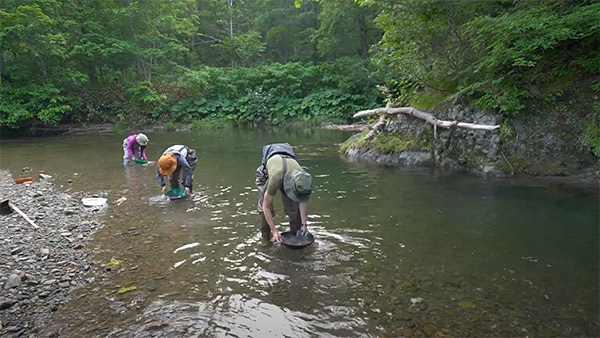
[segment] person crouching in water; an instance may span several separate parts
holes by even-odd
[[[269,144],[263,147],[262,165],[256,169],[256,185],[258,189],[258,209],[261,225],[261,231],[263,236],[277,243],[281,243],[281,233],[277,230],[273,219],[274,213],[273,200],[278,190],[280,189],[284,210],[290,220],[290,230],[294,233],[299,230],[303,234],[307,232],[308,203],[312,190],[312,176],[301,168],[297,161],[292,148],[288,143]]]
[[[123,157],[124,161],[124,166],[128,166],[129,160],[142,159],[147,161],[146,152],[146,147],[149,140],[147,136],[142,133],[137,134],[133,134],[124,139],[123,144],[123,149],[124,153]]]
[[[169,176],[169,182],[172,189],[178,189],[180,177],[187,194],[192,194],[193,175],[197,162],[196,151],[184,145],[173,145],[165,150],[157,163],[157,170],[156,170],[158,181],[162,188],[164,194],[167,190],[163,176]]]

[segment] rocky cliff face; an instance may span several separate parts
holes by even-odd
[[[583,138],[585,124],[574,121],[557,119],[558,113],[553,117],[533,115],[512,117],[501,129],[494,131],[483,131],[463,129],[438,129],[434,138],[433,127],[422,120],[406,115],[400,114],[386,123],[383,132],[370,141],[364,142],[364,133],[354,135],[341,147],[349,159],[410,167],[436,167],[451,171],[461,171],[479,174],[485,177],[501,177],[522,174],[537,176],[579,176],[598,180],[599,160],[590,151]],[[456,105],[442,112],[432,112],[438,119],[487,124],[502,124],[502,116],[492,113]],[[380,145],[382,142],[405,146],[388,147]],[[391,143],[389,137],[394,137],[399,140]]]

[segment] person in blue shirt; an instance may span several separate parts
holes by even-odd
[[[197,162],[196,151],[184,145],[173,145],[165,150],[157,163],[157,168],[156,172],[158,181],[161,186],[163,193],[167,191],[166,184],[163,176],[168,176],[171,189],[179,189],[180,176],[183,186],[185,187],[186,193],[190,194],[193,189],[193,175]]]

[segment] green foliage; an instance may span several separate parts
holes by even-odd
[[[167,98],[165,94],[159,94],[153,90],[151,83],[146,81],[142,81],[137,83],[136,85],[126,90],[126,93],[131,96],[131,103],[134,104],[141,103],[151,105],[159,103]]]
[[[380,30],[375,26],[374,19],[377,16],[379,7],[372,3],[365,3],[361,6],[360,2],[354,1],[320,1],[321,9],[319,13],[320,24],[313,34],[313,39],[316,43],[316,47],[322,57],[331,58],[338,58],[344,56],[361,56],[367,58],[370,46],[376,43],[380,34]]]
[[[561,96],[572,85],[568,82],[561,84],[560,79],[574,73],[593,75],[598,73],[598,53],[593,51],[598,42],[598,32],[600,28],[600,3],[585,5],[548,2],[533,6],[516,7],[513,11],[496,17],[481,17],[473,20],[467,25],[478,59],[472,70],[474,75],[462,90],[478,97],[477,103],[509,113],[517,113],[523,110],[529,100],[535,98],[550,99]]]
[[[191,124],[191,129],[194,130],[214,130],[221,129],[226,127],[226,123],[224,121],[215,119],[208,118],[204,118],[206,119],[194,120]]]
[[[506,140],[507,140],[513,137],[514,136],[514,132],[512,128],[508,125],[508,119],[504,119],[501,126],[500,131],[500,133],[501,139]]]
[[[117,124],[113,126],[112,131],[115,133],[121,133],[125,131],[126,129],[126,128],[125,124],[121,123],[117,123]]]
[[[174,122],[168,122],[166,123],[165,124],[165,128],[168,130],[166,131],[172,132],[178,129],[177,128],[177,127]]]
[[[42,0],[19,1],[5,0],[0,3],[0,121],[1,127],[24,128],[33,124],[50,124],[87,121],[141,123],[159,120],[186,122],[211,118],[238,124],[263,123],[276,125],[290,121],[348,120],[356,110],[380,106],[385,95],[387,100],[424,109],[442,102],[468,100],[482,107],[498,110],[508,116],[560,101],[575,92],[598,93],[600,86],[597,75],[600,71],[600,3],[590,0],[574,1],[552,0],[478,1],[450,0],[350,0],[346,1],[296,0],[227,1],[215,0],[76,1]]]
[[[586,129],[584,134],[584,138],[588,144],[592,153],[597,157],[600,157],[600,114],[597,113],[593,119],[586,125]]]
[[[61,95],[60,90],[51,85],[40,86],[38,85],[31,85],[26,87],[14,88],[6,86],[0,88],[0,126],[11,128],[18,128],[23,125],[28,124],[39,123],[47,125],[55,125],[62,121],[64,115],[73,109],[68,102],[68,97]]]
[[[187,122],[208,117],[214,119],[229,121],[239,125],[246,123],[264,123],[276,125],[288,120],[308,121],[317,118],[347,120],[358,110],[365,106],[376,106],[381,100],[381,95],[374,89],[365,87],[364,83],[368,82],[369,74],[364,67],[364,63],[358,59],[342,59],[336,62],[328,63],[318,66],[293,63],[283,65],[276,63],[254,68],[226,70],[221,68],[204,67],[198,71],[190,72],[182,80],[193,92],[197,92],[201,96],[180,100],[169,108],[170,116],[176,120]]]
[[[436,105],[440,101],[436,94],[437,93],[425,92],[416,92],[411,96],[409,101],[409,105],[418,109],[427,110],[432,107]]]
[[[385,32],[373,63],[381,70],[386,70],[394,79],[405,79],[418,85],[419,90],[450,100],[472,99],[475,104],[485,108],[490,108],[509,114],[515,114],[532,108],[541,103],[551,103],[573,92],[590,90],[587,79],[597,77],[600,67],[600,61],[598,49],[600,22],[600,3],[593,1],[562,1],[558,0],[542,1],[520,0],[509,2],[468,2],[457,0],[407,0],[399,2],[389,2],[381,0],[380,4],[383,8],[376,20]]]

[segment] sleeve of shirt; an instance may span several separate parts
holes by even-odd
[[[283,181],[282,172],[278,171],[269,176],[269,177],[266,184],[266,189],[267,193],[271,196],[276,196],[277,191],[279,190],[282,185]]]
[[[156,172],[158,181],[161,186],[165,186],[165,182],[163,176],[160,174],[158,165],[157,163]]]
[[[184,170],[186,174],[186,178],[184,184],[183,182],[184,187],[190,187],[193,173],[193,171],[189,165],[185,157],[180,155],[178,159],[178,165],[181,165],[182,169]]]
[[[135,156],[133,151],[133,147],[135,139],[135,137],[136,136],[132,135],[128,137],[127,150],[129,157],[132,158]]]

